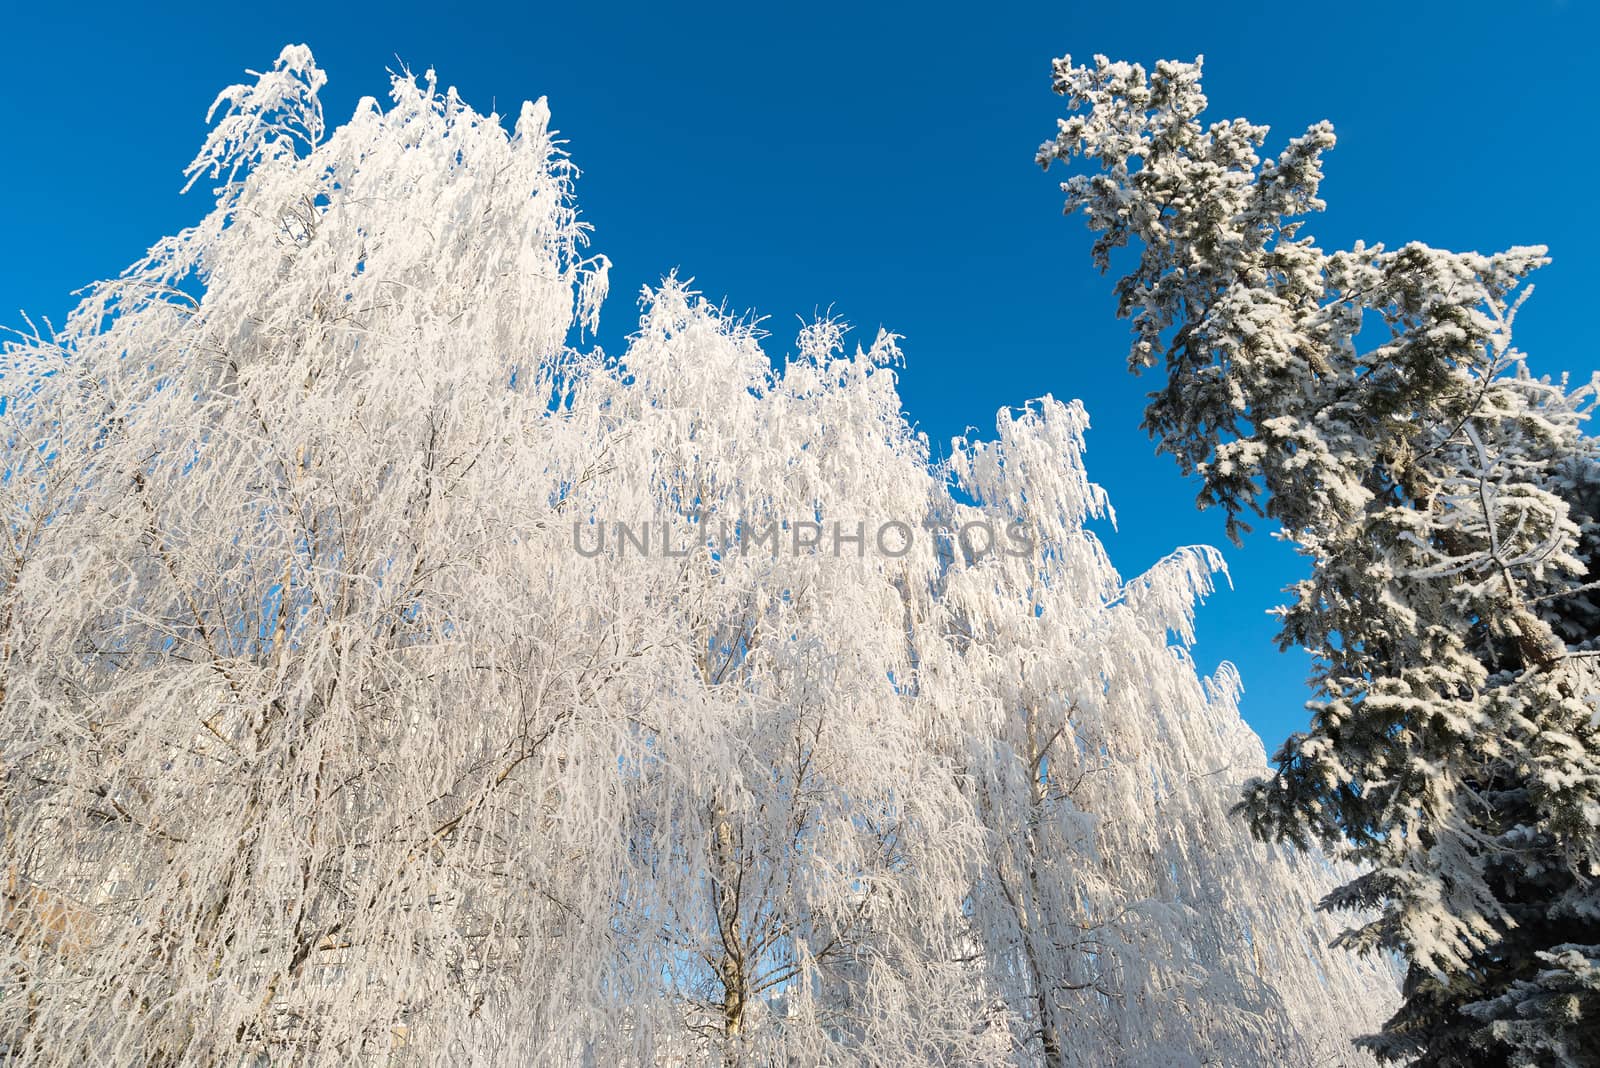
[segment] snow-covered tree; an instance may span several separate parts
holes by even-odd
[[[1600,646],[1594,579],[1600,578],[1600,445],[1581,429],[1594,404],[1595,387],[1532,377],[1512,343],[1512,323],[1545,250],[1524,247],[1493,255],[1363,245],[1328,254],[1299,233],[1305,215],[1320,210],[1321,156],[1335,141],[1325,122],[1289,141],[1276,159],[1259,157],[1268,129],[1240,120],[1201,123],[1200,63],[1159,63],[1154,72],[1099,57],[1089,67],[1058,60],[1054,85],[1075,110],[1038,156],[1044,166],[1081,157],[1099,168],[1066,181],[1067,210],[1085,215],[1102,271],[1124,245],[1138,246],[1116,288],[1119,313],[1134,318],[1133,371],[1166,365],[1144,419],[1160,448],[1201,481],[1200,506],[1221,505],[1236,539],[1250,511],[1275,519],[1311,565],[1283,614],[1282,644],[1304,646],[1315,655],[1313,721],[1276,755],[1277,772],[1248,786],[1243,809],[1262,836],[1343,844],[1366,870],[1329,899],[1375,912],[1344,939],[1359,950],[1401,952],[1409,964],[1405,1003],[1370,1045],[1387,1057],[1429,1064],[1596,1064],[1600,1050],[1591,976],[1600,960],[1600,693],[1593,668]]]
[[[1002,971],[1002,990],[1026,1028],[1018,1044],[1039,1050],[1044,1064],[1325,1064],[1363,1062],[1348,1045],[1363,1023],[1382,1019],[1394,981],[1387,967],[1328,950],[1338,927],[1324,919],[1306,921],[1336,873],[1317,855],[1255,845],[1228,815],[1240,782],[1266,765],[1261,743],[1238,716],[1238,678],[1229,664],[1202,680],[1183,648],[1192,637],[1193,607],[1222,563],[1213,549],[1181,549],[1133,581],[1122,581],[1084,522],[1110,507],[1081,464],[1086,418],[1081,407],[1046,399],[1014,418],[1002,412],[996,442],[958,442],[953,473],[992,527],[1020,519],[1040,536],[1034,555],[992,554],[949,575],[946,595],[958,641],[928,662],[941,679],[962,679],[963,703],[985,718],[968,731],[976,808],[989,836],[974,903],[981,943]],[[957,531],[975,519],[956,514]]]
[[[840,324],[814,323],[777,365],[756,332],[670,279],[645,294],[638,330],[619,357],[580,349],[606,290],[542,103],[525,105],[511,129],[407,73],[330,134],[316,100],[324,75],[300,46],[252,83],[223,93],[225,112],[189,174],[221,182],[206,218],[90,293],[61,329],[7,344],[3,367],[5,557],[0,579],[0,809],[5,918],[0,933],[0,1043],[15,1064],[1326,1064],[1392,1008],[1392,976],[1337,949],[1312,903],[1338,876],[1319,852],[1257,845],[1223,813],[1264,755],[1236,712],[1231,668],[1202,683],[1185,652],[1193,607],[1220,561],[1193,549],[1126,583],[1083,524],[1106,507],[1082,469],[1083,411],[1046,399],[938,464],[900,411],[892,335],[847,354]]]

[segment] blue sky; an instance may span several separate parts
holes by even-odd
[[[1600,290],[1596,211],[1585,203],[1597,171],[1597,8],[1578,1],[1423,4],[1353,2],[1335,4],[591,4],[530,2],[509,7],[295,5],[79,5],[55,13],[13,5],[0,18],[10,84],[0,99],[0,226],[9,252],[0,263],[0,324],[66,311],[72,288],[117,272],[158,238],[200,217],[201,196],[179,197],[180,171],[204,137],[203,113],[219,89],[270,63],[283,43],[305,41],[331,76],[324,98],[330,123],[346,119],[360,96],[383,94],[386,67],[434,68],[476,108],[514,115],[519,101],[545,94],[580,169],[579,202],[614,270],[601,341],[613,352],[634,323],[633,294],[676,266],[710,296],[766,315],[779,349],[803,317],[830,308],[869,336],[880,324],[906,337],[902,392],[909,415],[938,443],[970,426],[992,430],[995,409],[1047,393],[1084,399],[1094,420],[1088,464],[1116,505],[1121,529],[1108,539],[1113,559],[1130,575],[1181,543],[1223,545],[1235,580],[1202,611],[1199,663],[1234,659],[1245,677],[1244,713],[1271,747],[1304,721],[1304,656],[1275,652],[1268,609],[1301,570],[1295,556],[1260,530],[1240,550],[1226,545],[1219,515],[1193,511],[1193,492],[1137,428],[1145,386],[1124,371],[1128,327],[1114,316],[1109,280],[1092,270],[1082,223],[1061,217],[1057,180],[1031,163],[1062,109],[1048,87],[1051,58],[1099,53],[1144,62],[1204,54],[1212,115],[1271,123],[1274,143],[1325,117],[1340,133],[1323,190],[1331,210],[1310,225],[1323,247],[1410,240],[1487,251],[1518,243],[1548,243],[1554,256],[1517,325],[1535,371],[1589,376],[1600,363],[1589,322],[1592,294]]]

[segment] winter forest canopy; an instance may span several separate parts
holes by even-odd
[[[1590,582],[1599,481],[1585,393],[1520,373],[1509,327],[1534,250],[1471,258],[1422,248],[1320,253],[1290,218],[1314,209],[1323,127],[1263,163],[1258,126],[1199,126],[1198,65],[1056,67],[1074,114],[1040,156],[1100,166],[1067,182],[1068,204],[1102,234],[1100,254],[1136,242],[1142,256],[1117,293],[1138,331],[1134,364],[1167,369],[1147,425],[1230,517],[1260,506],[1304,549],[1312,572],[1285,617],[1286,639],[1314,649],[1325,700],[1272,768],[1237,709],[1238,674],[1192,662],[1193,609],[1223,568],[1214,549],[1182,546],[1144,575],[1121,578],[1088,523],[1112,508],[1083,467],[1087,413],[1048,395],[998,413],[993,434],[935,450],[901,411],[893,334],[848,344],[845,324],[818,319],[785,348],[670,275],[640,296],[637,330],[619,354],[592,344],[607,285],[543,100],[505,121],[408,72],[330,131],[310,50],[289,46],[269,71],[226,91],[188,179],[216,197],[205,217],[87,295],[63,326],[7,343],[3,360],[5,550],[0,560],[0,787],[5,918],[0,940],[0,1046],[16,1065],[657,1064],[1327,1065],[1407,1058],[1471,1064],[1457,1040],[1509,1063],[1593,1063],[1597,1019],[1596,752]],[[1394,340],[1361,350],[1373,314]]]

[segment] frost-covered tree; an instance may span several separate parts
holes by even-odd
[[[939,465],[900,412],[892,335],[847,354],[838,323],[814,323],[777,365],[754,330],[670,280],[645,294],[638,330],[618,357],[579,349],[606,290],[542,103],[525,105],[511,129],[407,73],[330,134],[316,99],[324,76],[301,46],[251,84],[232,88],[190,178],[220,181],[212,211],[114,280],[94,286],[62,328],[7,344],[3,367],[5,555],[0,577],[1,1044],[11,1064],[1324,1064],[1392,1008],[1391,976],[1326,946],[1333,930],[1311,905],[1337,878],[1321,853],[1258,845],[1223,815],[1242,778],[1265,768],[1258,742],[1237,717],[1231,668],[1202,684],[1185,652],[1192,609],[1219,560],[1197,549],[1124,583],[1084,525],[1105,503],[1082,470],[1083,411],[1047,399]]]
[[[1238,717],[1238,678],[1229,664],[1202,680],[1183,648],[1192,636],[1192,608],[1222,564],[1213,549],[1182,549],[1131,582],[1121,579],[1084,523],[1110,506],[1082,468],[1084,410],[1046,398],[1014,418],[1002,412],[995,442],[959,442],[952,463],[959,487],[978,502],[977,516],[955,514],[958,549],[963,528],[1021,521],[1040,536],[1035,555],[991,554],[950,574],[946,593],[957,640],[927,662],[941,679],[962,679],[963,703],[983,718],[967,733],[976,809],[987,832],[987,852],[974,897],[980,942],[1001,970],[1002,990],[1025,1027],[1018,1044],[1039,1051],[1044,1064],[1356,1064],[1348,1040],[1390,1006],[1394,979],[1384,963],[1366,965],[1328,948],[1338,928],[1329,921],[1304,922],[1336,875],[1318,855],[1254,845],[1227,815],[1241,781],[1266,764],[1260,741]],[[1284,911],[1303,919],[1282,924]]]
[[[1512,323],[1545,250],[1524,247],[1493,255],[1447,252],[1416,244],[1325,252],[1299,233],[1305,215],[1320,210],[1321,156],[1335,141],[1325,122],[1290,140],[1276,158],[1260,158],[1268,130],[1239,119],[1203,124],[1199,64],[1161,62],[1153,72],[1100,57],[1089,67],[1058,60],[1054,85],[1075,110],[1038,154],[1042,165],[1082,157],[1099,169],[1066,181],[1067,206],[1095,230],[1094,260],[1105,271],[1121,247],[1138,246],[1116,288],[1119,313],[1134,318],[1133,371],[1165,364],[1165,378],[1145,410],[1145,427],[1200,485],[1199,504],[1222,506],[1236,539],[1251,511],[1277,520],[1311,566],[1283,614],[1282,644],[1305,646],[1315,657],[1312,725],[1277,753],[1275,773],[1248,786],[1243,806],[1258,834],[1295,842],[1342,843],[1366,870],[1328,899],[1375,912],[1344,939],[1359,950],[1401,952],[1409,964],[1405,1003],[1370,1045],[1387,1057],[1441,1065],[1598,1063],[1600,1030],[1592,989],[1600,954],[1600,695],[1592,659],[1600,655],[1595,583],[1600,574],[1600,446],[1583,429],[1596,389],[1532,377],[1512,343]]]

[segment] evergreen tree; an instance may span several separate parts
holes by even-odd
[[[1242,807],[1260,836],[1340,847],[1366,870],[1327,898],[1329,907],[1375,910],[1343,940],[1362,952],[1403,954],[1408,966],[1404,1005],[1369,1044],[1385,1057],[1432,1065],[1595,1064],[1600,1048],[1592,975],[1600,957],[1600,688],[1596,684],[1600,448],[1583,430],[1596,389],[1531,376],[1512,342],[1512,325],[1544,248],[1516,248],[1494,255],[1447,252],[1416,244],[1325,252],[1300,232],[1305,216],[1324,207],[1317,193],[1333,129],[1320,123],[1263,160],[1267,129],[1239,119],[1202,124],[1201,63],[1160,62],[1154,72],[1101,57],[1085,67],[1057,60],[1054,86],[1075,112],[1038,154],[1041,165],[1082,158],[1098,168],[1065,181],[1066,211],[1081,213],[1095,234],[1094,262],[1107,271],[1118,248],[1137,245],[1137,258],[1116,285],[1117,310],[1134,321],[1133,371],[1165,366],[1143,424],[1185,473],[1199,478],[1199,506],[1221,506],[1236,541],[1253,513],[1276,520],[1310,565],[1283,612],[1282,643],[1314,654],[1312,724],[1277,752],[1275,773],[1248,786]]]

